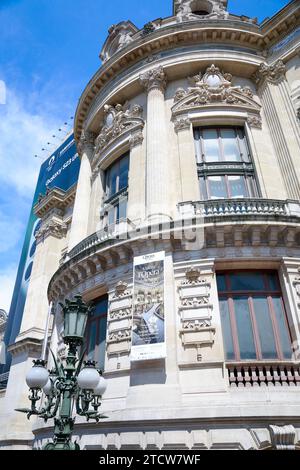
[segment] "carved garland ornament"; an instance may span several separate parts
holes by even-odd
[[[142,117],[143,110],[140,105],[134,105],[129,109],[124,105],[118,104],[114,106],[105,105],[104,110],[104,123],[100,133],[96,140],[96,154],[102,151],[114,140],[129,131],[137,132],[139,136],[139,142],[141,142],[142,136],[140,131],[144,128],[144,121]]]
[[[174,98],[174,104],[172,110],[175,128],[179,129],[187,118],[180,118],[178,117],[194,108],[200,109],[205,106],[210,106],[218,104],[223,106],[228,105],[236,106],[245,108],[249,113],[249,117],[248,121],[249,125],[260,126],[260,111],[261,107],[253,98],[253,93],[249,87],[234,86],[232,83],[232,75],[228,73],[221,73],[219,68],[212,64],[206,71],[203,77],[201,73],[193,77],[188,77],[188,81],[191,86],[187,90],[183,88],[179,88],[176,92]]]

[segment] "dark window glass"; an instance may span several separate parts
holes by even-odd
[[[271,359],[278,356],[277,355],[276,345],[275,341],[274,332],[271,319],[269,306],[267,297],[261,296],[255,296],[253,299],[253,303],[256,321],[259,335],[262,359]]]
[[[256,359],[256,353],[253,334],[252,325],[249,307],[248,300],[247,298],[237,296],[233,298],[234,304],[234,309],[237,327],[240,355],[241,359]]]
[[[264,281],[264,277],[262,273],[256,272],[242,272],[238,273],[233,273],[229,275],[230,281],[230,287],[232,291],[258,291],[265,290]]]
[[[110,226],[119,223],[121,219],[126,219],[127,215],[127,194],[124,194],[128,186],[129,160],[128,154],[125,154],[108,169],[106,173],[106,192],[108,201],[106,205],[106,225]]]
[[[110,166],[106,172],[106,189],[107,197],[110,198],[112,197],[120,191],[127,188],[128,184],[129,160],[128,154],[126,154],[120,158],[114,163]]]
[[[220,307],[221,321],[224,340],[225,345],[226,359],[229,360],[234,360],[235,357],[233,341],[231,328],[229,308],[227,300],[221,298],[220,303]]]
[[[273,271],[259,272],[251,271],[229,272],[223,273],[217,273],[217,280],[224,344],[227,360],[254,360],[291,359],[292,355],[290,334],[279,283],[278,274]]]
[[[86,331],[87,352],[87,356],[89,360],[93,360],[97,362],[97,367],[104,370],[105,352],[106,342],[107,322],[107,318],[108,300],[107,296],[105,296],[95,301],[93,311],[91,316],[88,321]]]

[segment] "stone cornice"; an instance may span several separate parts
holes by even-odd
[[[43,341],[36,338],[32,338],[28,337],[18,341],[12,345],[8,347],[8,352],[9,352],[14,356],[25,352],[26,353],[35,355],[39,355],[41,352],[42,342]]]
[[[42,219],[53,209],[56,208],[62,210],[70,206],[74,202],[76,193],[76,183],[67,192],[57,188],[54,188],[47,192],[45,196],[40,197],[37,203],[34,207],[34,211],[37,216]]]
[[[114,55],[102,66],[89,83],[80,99],[75,118],[75,138],[78,143],[88,111],[97,94],[112,78],[135,63],[147,58],[150,54],[156,54],[161,51],[176,47],[179,43],[181,48],[183,44],[213,44],[220,45],[229,44],[234,51],[234,46],[242,46],[252,49],[254,54],[269,47],[291,31],[300,18],[300,8],[296,0],[283,10],[283,14],[277,16],[260,26],[243,21],[239,18],[227,20],[190,21],[182,24],[172,24],[164,27],[164,20],[161,27],[145,37],[137,33],[131,42]]]

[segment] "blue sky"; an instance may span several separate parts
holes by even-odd
[[[0,0],[0,213],[0,308],[9,309],[10,302],[26,226],[38,172],[42,160],[33,157],[37,154],[47,157],[41,150],[54,134],[58,134],[57,129],[75,113],[76,105],[82,91],[92,75],[96,72],[100,65],[99,53],[107,35],[108,27],[128,18],[140,27],[150,20],[171,15],[172,9],[172,0],[127,0]],[[243,14],[258,18],[260,22],[266,17],[271,16],[287,4],[288,0],[229,0],[229,11],[235,14]],[[1,91],[1,81],[5,83],[6,91],[6,101]]]

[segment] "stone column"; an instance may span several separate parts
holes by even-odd
[[[178,136],[179,167],[180,169],[181,197],[181,202],[190,201],[200,201],[200,196],[199,183],[197,173],[197,165],[195,155],[194,139],[190,120],[187,118],[183,118],[175,120],[174,126]]]
[[[145,182],[145,152],[143,144],[143,132],[141,131],[132,136],[130,140],[130,159],[129,182],[128,207],[127,217],[132,224],[139,225],[145,218],[145,205],[146,207],[145,198],[146,197],[145,190],[146,185]]]
[[[268,124],[283,178],[288,197],[292,199],[300,199],[300,168],[299,164],[300,142],[300,133],[292,103],[290,96],[288,84],[285,77],[285,66],[281,60],[270,66],[262,63],[256,75],[256,80],[259,85],[260,94],[265,114]]]
[[[69,241],[68,250],[69,251],[73,248],[88,235],[88,229],[90,205],[91,193],[91,179],[92,173],[91,168],[91,164],[94,148],[95,135],[92,133],[87,131],[83,131],[78,147],[79,154],[81,155],[81,163],[76,195],[73,212]]]
[[[162,67],[158,67],[145,73],[140,76],[140,81],[147,91],[148,95],[147,106],[147,145],[146,168],[146,198],[147,218],[152,222],[166,221],[170,219],[168,215],[169,211],[169,189],[170,175],[168,169],[168,155],[167,132],[164,93],[166,86],[166,76]]]

